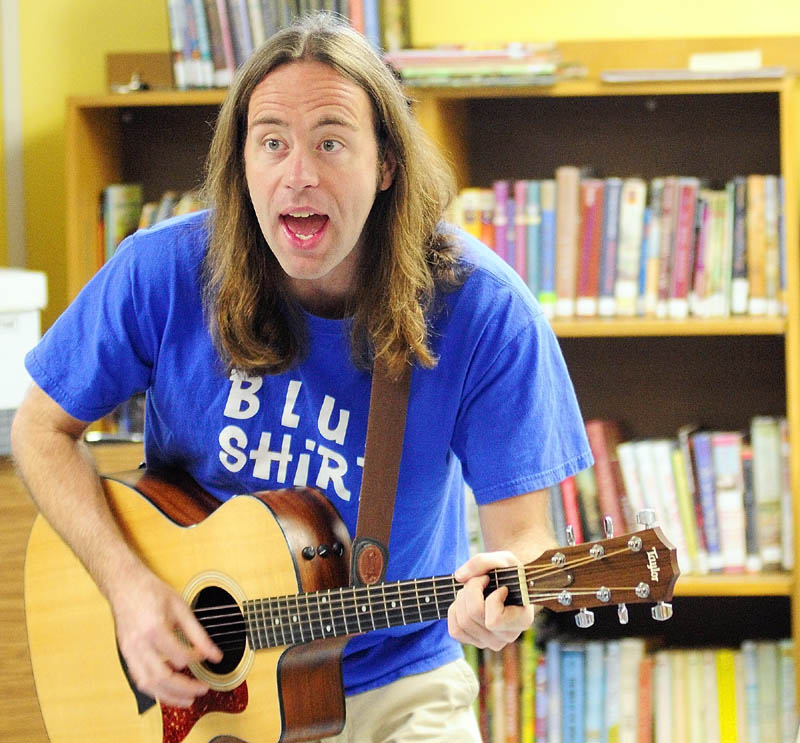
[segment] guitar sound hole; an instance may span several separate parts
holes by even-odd
[[[194,601],[193,608],[194,613],[209,635],[223,653],[223,659],[218,663],[203,662],[206,668],[215,674],[227,674],[235,669],[244,655],[246,644],[245,622],[239,606],[233,597],[222,588],[211,586],[201,590]]]

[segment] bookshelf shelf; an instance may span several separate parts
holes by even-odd
[[[728,318],[673,320],[650,318],[633,318],[629,319],[613,318],[604,319],[584,318],[553,320],[551,325],[558,336],[575,338],[584,337],[690,336],[784,335],[786,325],[786,319],[771,317],[742,317]]]
[[[675,591],[675,596],[791,596],[794,589],[794,579],[792,574],[775,572],[743,575],[739,574],[698,576],[699,575],[683,576],[678,580]]]

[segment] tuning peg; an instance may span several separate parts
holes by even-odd
[[[609,516],[605,516],[603,520],[603,529],[604,533],[607,538],[613,538],[614,534],[613,519]]]
[[[594,613],[586,608],[581,608],[575,616],[575,620],[576,624],[579,628],[584,629],[591,627],[594,623]]]
[[[651,608],[651,614],[654,620],[659,621],[665,621],[671,618],[673,614],[672,604],[660,601]]]
[[[636,522],[645,528],[649,528],[655,525],[656,521],[656,515],[654,509],[641,509],[636,515]]]
[[[576,540],[573,525],[567,525],[565,529],[567,545],[570,546],[576,546]]]

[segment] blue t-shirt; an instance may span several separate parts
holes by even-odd
[[[206,212],[168,221],[129,237],[25,359],[28,371],[40,387],[74,417],[91,422],[137,392],[147,390],[145,452],[148,466],[180,466],[221,501],[237,493],[299,485],[318,487],[335,505],[352,535],[355,531],[368,415],[370,375],[353,367],[349,344],[350,322],[307,315],[311,349],[307,359],[284,374],[260,377],[226,373],[212,342],[201,301],[201,272],[207,241]],[[431,319],[430,341],[439,361],[434,369],[413,368],[406,430],[391,537],[387,581],[451,574],[469,555],[465,521],[465,482],[480,504],[547,487],[592,464],[582,419],[556,338],[540,308],[518,276],[488,248],[463,233],[463,258],[473,269],[461,288],[441,296]],[[432,669],[460,656],[461,648],[448,634],[445,620],[375,631],[349,640],[342,669],[348,694],[374,688],[404,675]]]

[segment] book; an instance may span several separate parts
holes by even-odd
[[[743,492],[744,488],[741,458],[743,439],[741,432],[733,431],[712,432],[711,441],[711,449],[714,477],[716,507],[720,528],[720,540],[723,562],[723,571],[728,572],[743,572],[745,568],[746,553],[745,538],[745,519],[743,501]]]
[[[777,643],[773,641],[756,641],[756,651],[758,682],[758,709],[760,740],[767,741],[781,741],[781,725],[780,720],[782,704],[780,689],[779,652]]]
[[[251,55],[254,49],[249,17],[248,0],[227,0],[228,19],[229,23],[237,67],[243,64]]]
[[[509,187],[509,182],[505,180],[498,180],[493,183],[492,187],[494,196],[494,216],[493,220],[494,230],[494,240],[493,240],[495,252],[504,260],[508,263],[508,256],[507,251],[508,241],[507,232],[509,228],[508,221]]]
[[[706,648],[701,651],[703,662],[705,689],[703,701],[705,724],[705,742],[710,743],[721,743],[720,734],[719,718],[720,714],[719,709],[717,683],[716,648]]]
[[[540,288],[541,262],[541,227],[542,221],[540,193],[541,189],[539,180],[528,180],[527,185],[525,206],[526,226],[525,244],[526,248],[525,264],[527,273],[526,282],[533,295],[538,296]]]
[[[576,543],[580,544],[584,542],[584,536],[579,501],[578,490],[576,480],[574,476],[569,476],[560,483],[560,488],[566,526],[572,527]]]
[[[641,658],[639,666],[637,722],[636,743],[652,743],[653,739],[654,715],[653,707],[654,703],[653,688],[654,656],[649,654]]]
[[[781,541],[782,545],[782,568],[788,571],[794,568],[794,532],[793,521],[794,503],[791,479],[791,444],[789,438],[789,425],[786,417],[780,417],[779,425],[781,457],[782,529]]]
[[[208,27],[209,39],[213,69],[213,87],[227,87],[232,84],[235,67],[235,61],[227,15],[227,6],[224,0],[203,0],[206,20]]]
[[[545,652],[538,656],[536,664],[535,687],[535,713],[536,717],[535,736],[536,743],[547,743],[548,737],[548,712],[549,708],[547,674],[547,657]]]
[[[655,178],[650,181],[649,210],[650,214],[645,254],[646,258],[644,270],[644,289],[639,314],[650,317],[657,315],[658,293],[658,286],[660,271],[660,252],[662,225],[662,214],[663,194],[665,182],[664,178]]]
[[[690,648],[682,651],[686,653],[687,675],[687,698],[688,702],[686,711],[688,735],[687,737],[688,743],[706,743],[706,706],[704,702],[706,698],[706,686],[703,654],[700,648]]]
[[[728,648],[720,648],[715,651],[717,690],[717,699],[719,739],[726,742],[737,743],[738,739],[738,719],[735,670],[735,650]]]
[[[584,733],[585,743],[605,743],[604,727],[605,671],[605,649],[604,642],[599,640],[591,640],[586,642],[585,649],[585,718]]]
[[[562,642],[555,638],[547,641],[545,646],[547,662],[546,674],[547,684],[546,696],[547,700],[547,743],[562,743],[562,728],[560,723],[562,718],[562,691],[561,668],[561,650]]]
[[[638,470],[635,448],[637,443],[633,441],[625,441],[619,443],[617,447],[617,455],[621,470],[625,490],[632,512],[636,514],[647,508],[644,492]]]
[[[136,231],[139,225],[143,202],[143,186],[138,183],[120,183],[107,185],[103,190],[102,198],[103,226],[105,243],[104,248],[104,257],[106,261],[113,256],[117,248],[124,238]]]
[[[579,185],[579,200],[578,259],[576,274],[576,290],[575,313],[579,316],[596,316],[598,311],[598,300],[600,289],[600,270],[603,229],[604,180],[595,178],[583,178]],[[613,288],[613,279],[610,283]]]
[[[703,574],[708,573],[708,549],[706,541],[702,509],[697,490],[697,480],[692,452],[691,437],[700,428],[694,424],[687,424],[680,427],[677,432],[678,445],[682,453],[682,460],[685,471],[685,483],[689,499],[693,509],[694,515],[695,538],[697,543],[697,563],[696,567],[699,573]]]
[[[695,514],[694,502],[689,488],[686,464],[684,460],[684,453],[676,441],[671,453],[674,488],[680,519],[680,527],[685,545],[688,558],[687,562],[690,572],[699,573],[703,572],[701,567],[700,550],[697,537],[697,525]]]
[[[482,230],[481,219],[481,211],[482,189],[475,187],[469,187],[461,190],[458,196],[458,206],[457,210],[459,226],[467,232],[475,237],[480,239]]]
[[[780,257],[778,220],[779,202],[778,179],[776,175],[764,175],[764,268],[765,294],[766,302],[765,313],[769,316],[777,316],[781,314],[780,305]]]
[[[794,743],[796,739],[797,725],[794,660],[794,641],[790,638],[778,640],[778,668],[780,695],[780,717],[781,725],[780,734],[782,743]]]
[[[503,736],[498,743],[519,743],[519,733],[520,717],[519,713],[520,685],[520,675],[519,654],[517,642],[507,643],[500,652],[502,675],[502,698]]]
[[[579,503],[585,541],[593,541],[604,538],[602,522],[597,499],[597,486],[594,467],[592,466],[575,474],[575,480],[578,491]]]
[[[265,14],[262,5],[261,0],[248,0],[248,16],[250,24],[251,35],[254,49],[263,44],[267,37],[265,21]]]
[[[745,514],[745,546],[746,550],[745,565],[745,570],[752,573],[759,572],[762,568],[762,562],[758,542],[756,509],[754,493],[753,470],[753,454],[752,447],[748,444],[744,444],[742,448],[742,468],[744,489],[743,494],[743,502]]]
[[[619,642],[620,649],[619,654],[619,743],[637,743],[639,726],[640,682],[640,665],[644,655],[644,639],[637,637],[624,637]]]
[[[608,743],[620,743],[620,690],[621,686],[620,665],[620,641],[611,639],[605,642],[605,702],[604,706],[605,736]]]
[[[742,664],[744,680],[746,707],[747,741],[761,741],[760,716],[758,658],[756,642],[752,640],[746,640],[741,643]]]
[[[566,519],[560,485],[553,485],[548,489],[549,497],[549,503],[551,519],[555,536],[560,545],[566,545]]]
[[[541,228],[541,247],[540,280],[538,299],[544,313],[548,318],[553,318],[556,313],[556,286],[555,282],[556,270],[556,182],[550,178],[540,181]]]
[[[731,313],[737,315],[746,314],[748,310],[749,290],[749,282],[747,268],[747,239],[746,224],[747,202],[747,179],[742,176],[737,176],[732,179],[734,192],[732,275],[731,294]]]
[[[598,303],[598,314],[603,317],[610,317],[617,314],[616,280],[617,282],[621,215],[622,183],[621,179],[614,177],[610,177],[605,180],[602,233],[602,240],[600,262],[600,273]]]
[[[519,656],[519,743],[534,743],[536,734],[536,672],[538,656],[538,652],[535,641],[535,629],[531,627],[524,631],[517,644]]]
[[[698,431],[690,436],[690,441],[697,484],[697,491],[699,502],[703,515],[703,526],[708,554],[708,562],[709,570],[713,572],[721,571],[723,567],[723,559],[716,505],[714,473],[711,449],[711,433],[706,431]]]
[[[528,182],[524,180],[516,180],[513,188],[514,200],[514,244],[513,266],[522,279],[527,283],[528,276],[527,255],[527,242],[528,224],[527,220]]]
[[[565,643],[561,650],[562,743],[584,743],[584,691],[585,681],[584,668],[585,646],[580,643]]]
[[[185,40],[185,30],[187,26],[186,17],[186,8],[184,0],[168,0],[167,4],[170,36],[170,53],[172,64],[174,87],[181,91],[189,88],[189,80],[188,71],[189,59],[186,55]]]
[[[749,287],[748,312],[752,315],[765,315],[767,308],[766,281],[765,199],[765,179],[763,175],[752,174],[747,176],[746,196],[747,200],[746,222],[747,244],[747,268]]]
[[[635,316],[637,312],[637,302],[639,285],[641,258],[643,248],[644,214],[647,196],[647,186],[642,178],[626,178],[621,185],[619,212],[619,238],[614,291],[616,316]]]
[[[651,440],[652,461],[655,468],[657,484],[657,491],[661,506],[659,514],[661,522],[666,525],[666,530],[676,547],[678,562],[690,573],[693,568],[693,559],[696,555],[696,550],[693,556],[688,547],[679,505],[675,479],[673,454],[677,448],[677,441],[670,439],[660,438]]]
[[[663,190],[661,196],[660,235],[659,244],[659,264],[656,312],[657,317],[665,318],[668,314],[668,303],[670,294],[672,262],[678,205],[678,176],[666,176],[663,182]]]
[[[561,165],[555,170],[556,192],[556,215],[555,278],[556,304],[555,317],[571,317],[575,315],[576,280],[579,242],[580,206],[580,192],[581,170],[577,166]]]
[[[672,689],[670,651],[664,650],[659,650],[654,655],[653,682],[653,733],[654,743],[673,743],[672,732]]]
[[[782,471],[781,446],[779,422],[775,416],[755,416],[750,423],[750,439],[752,450],[752,482],[756,536],[761,566],[764,570],[776,570],[781,568],[782,560]]]
[[[707,312],[706,300],[709,282],[708,278],[708,262],[710,255],[711,229],[711,208],[708,189],[701,189],[699,194],[696,208],[697,214],[697,231],[695,243],[694,265],[692,275],[692,282],[689,297],[689,305],[690,313],[694,316],[705,316]]]
[[[632,519],[628,515],[628,509],[620,465],[617,453],[617,447],[623,438],[619,424],[615,421],[595,419],[585,421],[586,432],[595,462],[594,466],[597,485],[597,496],[602,518],[609,516],[613,521],[615,534],[624,533],[631,530]]]
[[[696,206],[699,188],[699,179],[692,177],[679,177],[676,182],[676,211],[674,223],[674,240],[672,253],[667,315],[672,318],[683,319],[689,315],[689,288],[691,280],[691,271],[694,261]]]

